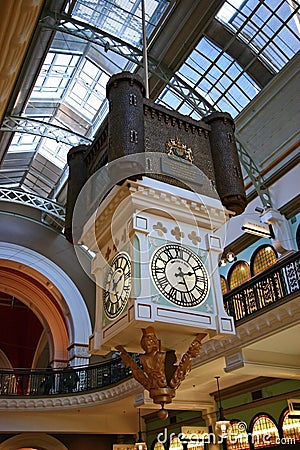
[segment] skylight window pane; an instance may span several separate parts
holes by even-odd
[[[232,64],[232,58],[230,58],[225,52],[223,55],[222,53],[218,59],[218,66],[224,71],[226,71]]]
[[[182,99],[181,99],[167,88],[166,89],[161,98],[162,102],[168,107],[176,110],[180,103],[181,103]]]
[[[200,54],[205,55],[205,58],[212,62],[213,61],[218,57],[221,51],[220,49],[207,39],[203,38],[204,39],[201,39],[196,49]]]
[[[34,99],[46,98],[57,99],[62,98],[66,87],[76,68],[76,65],[79,59],[79,56],[55,53],[49,52],[43,65],[39,76],[33,90],[32,97]]]
[[[220,78],[219,83],[220,81],[220,86],[225,90],[230,86],[232,82],[227,75],[228,74],[222,74],[224,75]]]
[[[204,92],[208,92],[210,89],[212,85],[209,81],[208,79],[203,78],[200,82],[198,86],[199,86],[200,89]]]
[[[57,143],[56,141],[52,139],[44,138],[40,148],[38,152],[55,165],[61,169],[63,169],[66,163],[67,159],[67,154],[71,147],[61,142]]]
[[[203,58],[204,53],[199,53],[196,48],[194,51],[187,60],[187,63],[191,65],[193,67],[200,73],[204,73],[210,66],[212,62],[208,60],[206,56],[204,57]]]
[[[100,107],[102,102],[96,95],[92,94],[91,94],[86,104],[90,111],[92,111],[94,115]]]
[[[141,0],[132,0],[128,1],[122,0],[112,0],[109,2],[102,0],[95,1],[79,0],[76,3],[72,13],[73,17],[77,18],[111,34],[137,46],[141,47],[142,41],[142,13]],[[145,4],[145,10],[146,28],[147,36],[149,36],[163,15],[169,5],[170,0],[148,0]]]
[[[196,83],[199,78],[199,73],[197,72],[191,67],[186,64],[184,64],[181,69],[181,74],[193,83]]]
[[[227,0],[216,17],[233,30],[240,39],[247,43],[263,62],[268,64],[276,73],[298,52],[300,47],[299,32],[299,22],[295,12],[297,7],[299,11],[299,3],[294,0],[265,0],[263,4],[258,0],[247,0],[235,3],[233,0]]]
[[[88,89],[84,87],[78,82],[77,81],[74,85],[72,92],[70,96],[72,99],[72,97],[77,99],[77,100],[80,105],[82,101],[87,94],[88,90]]]

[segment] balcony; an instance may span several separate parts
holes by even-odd
[[[50,372],[46,370],[28,370],[22,369],[10,370],[4,369],[0,370],[0,394],[1,398],[29,397],[33,398],[44,397],[64,397],[96,392],[114,387],[131,378],[131,370],[125,367],[120,358],[115,358],[97,365],[93,365],[85,367],[76,367],[73,373],[70,368],[64,369],[55,369]],[[300,251],[288,255],[266,270],[224,295],[224,304],[228,314],[233,316],[237,329],[246,322],[296,298],[299,294],[300,288]],[[224,352],[225,348],[221,346],[220,351]],[[217,348],[215,348],[215,357],[217,357]]]
[[[277,263],[273,265],[266,270],[253,277],[248,281],[230,291],[223,296],[225,309],[230,316],[233,316],[236,326],[245,321],[253,318],[262,313],[268,309],[276,307],[279,304],[287,301],[299,294],[300,286],[300,252],[298,251],[280,259]]]

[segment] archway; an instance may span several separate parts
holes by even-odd
[[[42,255],[25,247],[13,244],[0,242],[0,290],[14,296],[19,299],[32,309],[42,323],[47,334],[52,359],[58,361],[65,361],[69,359],[68,350],[74,350],[72,346],[80,347],[86,350],[86,354],[81,353],[79,361],[74,358],[74,363],[78,365],[88,363],[88,341],[92,331],[90,319],[85,302],[76,286],[66,273],[61,270],[58,266]]]
[[[60,441],[53,437],[44,433],[23,433],[8,439],[0,444],[0,450],[21,450],[22,448],[29,449],[31,448],[35,450],[68,450],[66,446],[61,443]]]

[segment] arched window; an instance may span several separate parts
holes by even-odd
[[[251,430],[250,428],[254,448],[259,448],[268,447],[274,445],[278,445],[280,442],[279,432],[275,423],[267,414],[261,414],[253,419]]]
[[[235,450],[250,449],[250,445],[248,440],[248,436],[246,424],[243,422],[236,420],[235,421],[231,421],[230,425],[228,429],[228,437],[226,442],[227,446],[227,450]]]
[[[238,262],[231,268],[228,277],[230,290],[240,285],[245,282],[251,278],[250,271],[250,269],[248,263],[244,261],[239,261],[241,262]]]
[[[286,441],[287,444],[292,443],[300,442],[300,422],[299,418],[293,418],[293,416],[288,414],[290,413],[289,409],[287,409],[284,413],[282,419],[282,431],[283,437]]]
[[[172,449],[173,450],[183,450],[183,446],[181,442],[180,443],[180,439],[176,436],[175,435],[172,439],[172,440],[169,447],[170,450]]]
[[[266,269],[270,266],[277,262],[277,255],[275,251],[272,246],[268,245],[266,245],[259,247],[253,254],[251,260],[251,271],[252,275],[255,275],[261,272]]]
[[[224,276],[222,274],[220,277],[221,285],[221,287],[223,295],[228,291],[227,282]]]

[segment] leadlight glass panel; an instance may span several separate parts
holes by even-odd
[[[232,289],[240,285],[250,279],[251,275],[250,274],[250,268],[247,262],[243,261],[236,263],[234,267],[232,269],[229,275],[229,283],[230,289]]]
[[[284,417],[282,427],[283,437],[286,439],[295,439],[296,442],[300,442],[300,419],[298,418],[293,418],[291,415],[289,418],[289,410],[287,410],[284,415]],[[291,441],[289,441],[285,443],[289,443]]]
[[[260,272],[261,272],[277,262],[276,254],[274,250],[271,246],[263,246],[265,247],[261,248],[254,254],[253,259],[253,264],[252,269],[253,275],[255,275]]]
[[[204,445],[197,444],[193,443],[188,443],[187,445],[187,449],[190,450],[202,450],[204,449]]]
[[[243,422],[237,421],[233,421],[230,425],[228,429],[228,437],[226,442],[227,444],[227,450],[236,450],[249,449],[250,447],[248,440],[248,435],[246,431],[244,426],[240,425],[244,423]]]
[[[184,450],[183,446],[178,437],[176,436],[175,435],[172,439],[172,442],[170,444],[169,449],[176,450]]]
[[[220,276],[220,277],[222,292],[224,294],[228,291],[227,286],[227,284],[226,280],[224,276]]]
[[[252,428],[252,437],[254,448],[259,448],[268,447],[273,445],[277,445],[280,441],[279,433],[276,425],[270,417],[264,414],[255,418]]]

